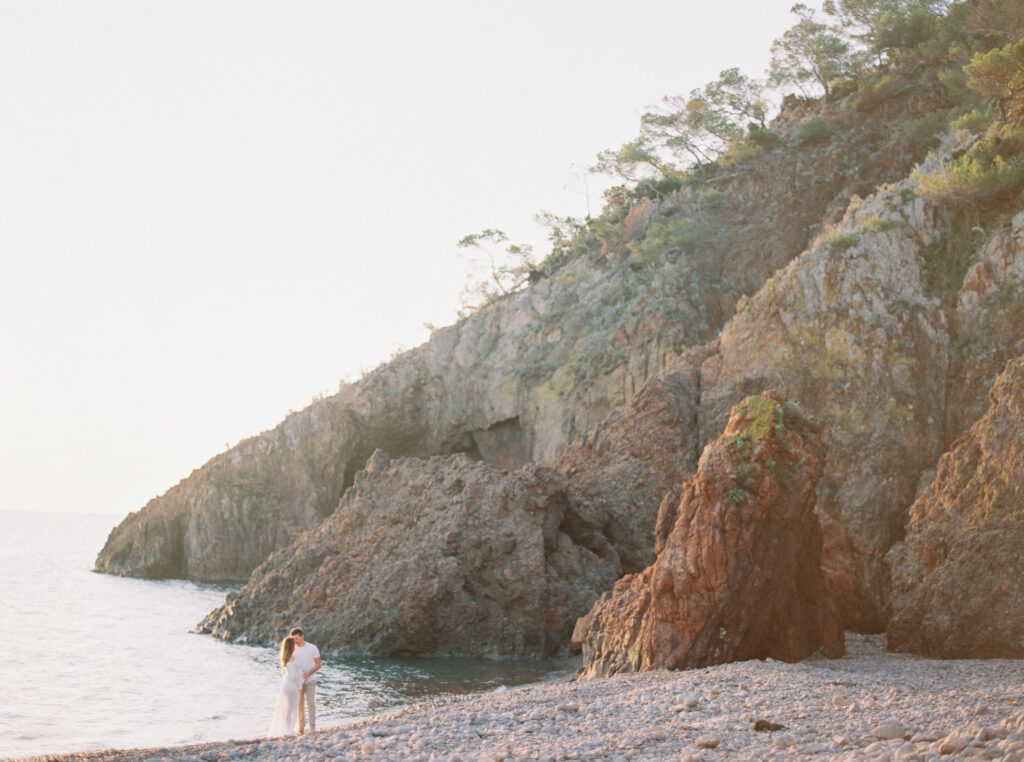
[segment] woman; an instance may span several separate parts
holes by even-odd
[[[277,699],[276,707],[266,737],[292,736],[298,734],[298,717],[300,693],[304,676],[300,665],[292,658],[295,650],[295,639],[289,635],[282,641],[280,651],[280,661],[283,675]]]

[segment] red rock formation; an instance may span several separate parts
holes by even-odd
[[[950,658],[1024,657],[1024,407],[1024,357],[1011,361],[991,389],[989,411],[941,458],[937,475],[912,506],[905,540],[889,553],[892,572],[892,614],[888,630],[889,649]]]
[[[583,649],[585,674],[592,676],[660,668],[679,669],[753,658],[774,658],[793,662],[820,650],[838,657],[843,651],[843,635],[836,611],[827,597],[821,567],[821,530],[814,514],[815,487],[825,465],[825,447],[820,429],[796,407],[767,392],[761,396],[748,398],[734,409],[724,434],[704,450],[696,476],[684,486],[678,503],[671,496],[662,503],[656,529],[657,561],[641,573],[624,577],[577,623],[572,639]]]
[[[249,582],[202,622],[198,629],[219,637],[246,642],[274,642],[299,622],[324,650],[379,655],[446,654],[520,656],[549,654],[565,646],[574,621],[615,578],[615,567],[575,544],[561,528],[568,500],[564,478],[553,470],[531,465],[510,473],[462,455],[391,459],[380,450],[372,456],[337,509],[316,531],[275,553],[256,569]]]

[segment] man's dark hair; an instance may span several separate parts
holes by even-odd
[[[303,635],[303,631],[301,627],[296,627],[292,628],[289,634],[292,636],[299,635]]]

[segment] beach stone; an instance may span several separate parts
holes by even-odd
[[[795,736],[789,733],[783,733],[773,737],[772,744],[777,748],[788,748],[793,746],[796,744],[796,740]]]
[[[711,749],[717,748],[720,745],[721,741],[717,736],[711,735],[700,735],[695,740],[695,744],[698,748]]]
[[[891,720],[882,723],[872,729],[871,734],[873,737],[881,739],[903,739],[907,732],[905,728],[901,723]]]
[[[654,564],[639,574],[623,577],[576,624],[572,640],[583,649],[584,678],[661,668],[680,669],[758,658],[775,658],[792,663],[821,649],[829,656],[842,655],[843,637],[839,616],[827,595],[821,569],[822,532],[814,511],[816,486],[825,465],[825,447],[820,426],[804,415],[798,405],[767,392],[736,405],[723,434],[704,449],[695,477],[683,487],[679,501],[670,492],[659,508],[658,528],[671,527]]]
[[[941,754],[945,755],[959,752],[966,748],[970,743],[970,739],[964,737],[957,732],[953,732],[948,735],[939,742],[937,751]]]

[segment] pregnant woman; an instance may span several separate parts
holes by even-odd
[[[304,675],[301,667],[293,657],[296,643],[294,637],[288,636],[282,642],[280,652],[281,669],[283,674],[274,713],[266,737],[275,737],[296,735],[299,730],[298,726],[300,693],[303,682]]]

